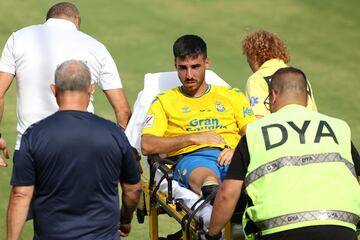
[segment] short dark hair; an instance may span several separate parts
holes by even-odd
[[[274,73],[270,84],[269,91],[272,89],[276,90],[280,93],[287,96],[289,98],[307,98],[308,92],[308,84],[305,73],[299,69],[292,67],[284,67],[286,68],[281,68]]]
[[[80,14],[78,9],[74,4],[67,2],[61,2],[52,6],[48,11],[46,16],[46,20],[49,20],[47,19],[57,17],[61,16],[65,16],[70,18],[76,16],[80,17]]]
[[[71,91],[78,91],[87,92],[88,89],[91,83],[91,74],[89,69],[87,65],[83,61],[77,60],[69,60],[64,62],[58,66],[55,72],[55,84],[58,92]]]
[[[175,58],[185,59],[187,57],[193,58],[198,56],[199,54],[203,56],[205,58],[207,58],[207,47],[205,42],[201,37],[194,35],[183,35],[174,42],[173,49],[173,53]]]

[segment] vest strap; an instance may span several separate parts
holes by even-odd
[[[344,163],[354,176],[356,177],[355,169],[353,164],[349,161],[345,159],[338,153],[322,153],[320,154],[312,154],[300,156],[289,156],[283,157],[262,165],[257,168],[248,174],[245,180],[245,187],[262,177],[268,174],[276,171],[286,166],[302,166],[310,164],[314,164],[330,162],[339,162]]]
[[[257,227],[261,230],[265,230],[274,228],[286,225],[291,224],[308,221],[325,220],[336,220],[344,222],[351,223],[355,225],[359,222],[359,216],[350,212],[334,210],[320,210],[316,211],[307,211],[284,215],[276,217],[266,220],[255,223]]]

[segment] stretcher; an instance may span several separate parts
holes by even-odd
[[[165,159],[161,159],[157,156],[142,157],[150,170],[149,178],[142,176],[143,190],[143,204],[140,204],[137,210],[137,217],[139,222],[143,224],[145,215],[149,217],[149,240],[164,239],[159,237],[158,230],[158,215],[162,213],[166,213],[177,221],[181,226],[181,231],[173,235],[168,235],[167,239],[199,239],[206,229],[209,223],[212,209],[212,207],[209,203],[211,199],[202,199],[200,196],[189,190],[180,186],[173,178],[171,167],[173,163]],[[133,113],[125,132],[131,145],[141,153],[141,132],[144,125],[147,112],[154,97],[161,92],[181,85],[176,72],[162,72],[160,73],[146,73],[144,79],[144,89],[138,94]],[[206,82],[213,85],[228,86],[227,83],[211,70],[206,70]],[[224,230],[224,239],[231,239],[230,223]]]

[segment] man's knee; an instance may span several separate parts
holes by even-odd
[[[195,169],[190,173],[189,178],[189,183],[191,183],[201,186],[206,182],[213,182],[219,184],[220,182],[220,180],[216,173],[211,169],[206,167],[201,167],[196,169]]]
[[[214,188],[210,186],[217,186],[220,184],[220,180],[216,173],[211,169],[206,167],[202,167],[196,169],[192,171],[189,177],[189,184],[192,190],[197,193],[200,194],[204,195],[203,188],[203,186],[206,193],[205,194],[209,193],[209,191],[213,191]]]

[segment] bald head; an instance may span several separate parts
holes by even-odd
[[[290,67],[285,67],[287,68],[282,68],[275,72],[275,73],[272,77],[270,88],[272,93],[271,110],[272,112],[276,111],[282,107],[289,104],[297,104],[305,106],[307,105],[307,82],[305,74],[300,70],[296,68]]]
[[[91,77],[89,69],[84,62],[76,60],[69,60],[59,65],[55,72],[55,84],[58,92],[71,91],[78,91],[82,92],[87,93],[88,90],[91,83]]]

